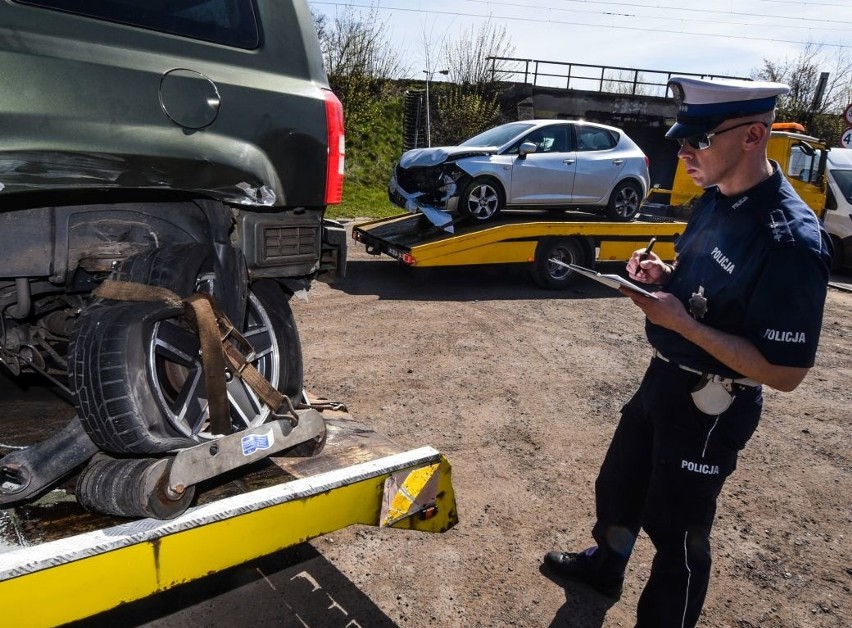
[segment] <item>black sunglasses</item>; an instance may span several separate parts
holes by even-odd
[[[748,121],[722,130],[684,138],[676,138],[676,140],[682,148],[686,142],[692,148],[698,150],[705,150],[711,147],[710,138],[741,127],[753,124],[761,124],[767,129],[769,125],[767,123],[759,121]]]

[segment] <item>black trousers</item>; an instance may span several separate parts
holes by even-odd
[[[691,627],[696,624],[706,595],[711,567],[710,533],[715,514],[717,498],[726,479],[735,470],[737,456],[757,427],[762,407],[761,388],[736,387],[736,398],[730,408],[719,416],[705,415],[694,406],[690,393],[700,377],[654,357],[634,397],[626,404],[596,482],[596,523],[592,532],[599,548],[590,556],[596,568],[605,578],[622,576],[640,528],[645,530],[656,550],[648,582],[640,598],[637,611],[637,628]]]

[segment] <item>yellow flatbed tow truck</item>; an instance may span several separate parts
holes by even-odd
[[[413,268],[490,264],[521,264],[529,266],[534,281],[543,288],[560,289],[570,285],[578,274],[551,260],[589,267],[600,261],[626,261],[634,251],[647,245],[652,237],[657,239],[654,251],[665,260],[674,259],[674,242],[684,229],[685,222],[658,214],[642,213],[632,222],[617,222],[605,221],[593,214],[571,211],[515,211],[503,210],[496,219],[484,224],[466,224],[461,221],[454,225],[454,234],[433,225],[422,213],[410,213],[359,224],[353,228],[352,238],[366,247],[367,252],[376,255],[385,254]]]
[[[196,503],[180,516],[165,521],[147,518],[131,520],[86,512],[60,487],[33,502],[0,511],[0,605],[3,609],[3,626],[55,626],[89,617],[354,524],[392,527],[443,533],[458,522],[449,462],[431,446],[407,450],[356,421],[343,407],[331,405],[321,411],[326,425],[326,445],[318,455],[303,458],[270,456],[234,474],[219,477],[200,487]]]

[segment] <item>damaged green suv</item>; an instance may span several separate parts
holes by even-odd
[[[0,361],[12,375],[35,371],[49,378],[72,399],[78,413],[61,444],[48,455],[8,455],[0,460],[0,506],[33,496],[92,452],[89,440],[100,450],[123,456],[159,455],[213,439],[198,338],[168,304],[96,298],[92,293],[106,278],[168,289],[182,298],[206,291],[253,348],[245,358],[279,391],[294,401],[302,394],[302,357],[289,299],[316,279],[327,280],[345,273],[346,253],[343,226],[323,218],[327,206],[342,200],[344,143],[342,107],[328,86],[312,17],[304,0],[10,0],[0,4]],[[227,377],[227,398],[232,432],[260,425],[276,412],[238,377]],[[69,458],[56,462],[59,449]]]

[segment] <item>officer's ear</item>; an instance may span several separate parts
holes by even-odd
[[[755,122],[749,126],[743,145],[744,150],[754,150],[761,149],[767,144],[770,133],[769,126],[763,122]]]

